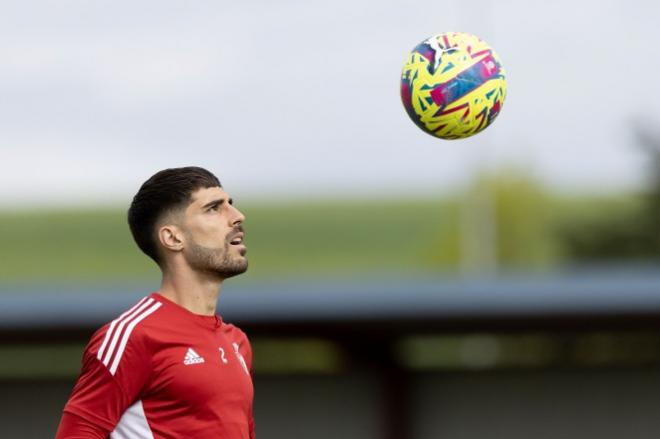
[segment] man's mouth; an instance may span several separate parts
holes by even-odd
[[[244,233],[239,233],[232,238],[230,242],[231,245],[240,245],[243,243]]]

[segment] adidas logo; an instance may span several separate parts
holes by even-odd
[[[200,356],[191,348],[189,348],[184,359],[184,365],[188,365],[195,364],[204,363],[204,358]]]

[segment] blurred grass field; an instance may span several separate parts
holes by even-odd
[[[420,201],[404,203],[304,204],[239,206],[246,215],[246,239],[251,267],[246,277],[255,278],[283,275],[316,275],[338,271],[349,275],[367,270],[427,270],[433,267],[428,255],[449,260],[454,257],[448,247],[438,253],[436,244],[451,240],[456,224],[455,205],[445,202],[436,203]],[[0,279],[11,282],[31,281],[126,280],[151,278],[159,274],[155,265],[138,250],[131,238],[123,209],[36,211],[0,213],[0,238],[4,244],[0,248]]]
[[[261,280],[292,277],[308,277],[413,276],[421,274],[453,272],[460,268],[462,234],[471,232],[461,227],[463,207],[471,195],[467,192],[443,199],[287,202],[239,205],[246,215],[247,244],[251,268],[242,280]],[[8,283],[129,281],[159,279],[159,270],[133,243],[125,218],[125,208],[101,209],[0,211],[0,281]],[[558,231],[569,224],[635,209],[640,202],[633,196],[610,196],[605,198],[553,196],[527,181],[511,178],[489,182],[495,207],[498,264],[501,269],[547,269],[562,263],[563,257]]]

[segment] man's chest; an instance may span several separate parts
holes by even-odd
[[[225,337],[192,337],[165,344],[153,357],[153,375],[145,394],[147,398],[169,406],[176,406],[186,411],[192,411],[210,416],[220,416],[232,419],[238,417],[242,419],[251,408],[253,396],[252,380],[241,347],[238,342]]]

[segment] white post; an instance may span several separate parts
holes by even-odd
[[[498,254],[497,215],[494,188],[486,182],[482,182],[478,179],[487,175],[487,160],[489,151],[492,146],[492,140],[487,132],[478,133],[474,138],[459,141],[471,157],[472,181],[465,190],[465,194],[461,203],[460,222],[461,244],[460,255],[460,264],[461,272],[466,275],[485,274],[495,274],[498,267]],[[475,0],[471,2],[459,2],[459,14],[463,25],[461,31],[474,34],[488,41],[489,31],[492,21],[491,11],[492,5],[491,0]]]

